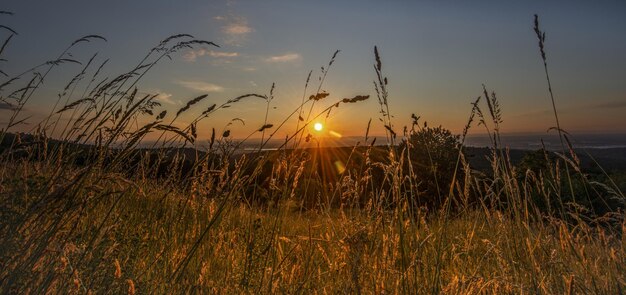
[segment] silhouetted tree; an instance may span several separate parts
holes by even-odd
[[[453,177],[460,146],[460,136],[452,134],[449,130],[441,127],[441,126],[433,128],[425,125],[424,127],[412,132],[407,140],[400,145],[400,151],[406,150],[412,166],[412,174],[415,179],[420,196],[416,205],[432,207],[439,207],[447,195]],[[460,176],[456,179],[462,179]]]

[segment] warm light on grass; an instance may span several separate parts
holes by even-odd
[[[321,131],[323,130],[323,126],[322,124],[318,122],[319,123],[315,123],[314,125],[314,129],[317,131]]]
[[[13,112],[0,133],[0,294],[11,293],[181,293],[293,293],[408,293],[507,294],[511,293],[586,294],[622,294],[626,286],[625,214],[623,210],[626,175],[623,168],[607,173],[601,166],[584,168],[564,132],[561,153],[544,149],[526,152],[515,161],[500,136],[501,110],[497,95],[483,86],[483,95],[475,99],[461,137],[442,127],[429,127],[412,113],[413,126],[396,137],[389,108],[388,86],[378,48],[374,47],[375,88],[381,122],[388,138],[381,145],[370,133],[371,118],[364,131],[365,139],[349,146],[338,140],[348,127],[330,117],[331,110],[368,99],[369,94],[344,98],[315,114],[314,102],[332,99],[322,85],[338,51],[323,70],[315,92],[283,120],[269,116],[275,84],[267,95],[250,93],[210,106],[192,121],[181,125],[178,116],[203,103],[208,93],[191,99],[174,114],[167,114],[150,94],[138,99],[135,85],[163,57],[182,49],[214,44],[181,33],[162,40],[133,70],[92,86],[93,77],[75,76],[56,99],[67,104],[59,110],[57,103],[33,134],[18,133],[9,127],[24,123],[28,99],[41,86],[47,73],[18,81],[23,73],[0,84],[0,110]],[[266,102],[263,125],[253,125],[247,138],[238,141],[229,127],[241,118],[229,119],[221,130],[212,127],[208,148],[196,136],[203,119],[255,96]],[[474,148],[476,164],[465,157],[467,131],[480,125],[493,132],[492,146]],[[534,22],[551,101],[559,133],[560,129],[544,49],[545,36],[536,17]],[[285,142],[277,148],[265,144],[298,113],[295,133],[285,135]],[[148,133],[162,133],[148,148],[140,146]],[[80,99],[64,92],[87,83]],[[25,87],[10,94],[2,87],[22,81]],[[91,34],[69,45],[102,38]],[[262,133],[257,147],[245,140]],[[0,41],[0,54],[15,33]],[[52,66],[74,59],[61,58],[44,64]],[[16,107],[3,101],[17,93]],[[48,135],[59,129],[59,140],[48,140]]]

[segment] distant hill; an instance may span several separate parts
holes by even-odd
[[[577,154],[581,161],[581,167],[587,171],[599,172],[594,160],[604,169],[608,171],[621,171],[626,172],[626,147],[617,147],[613,148],[580,148],[576,149]],[[336,160],[346,161],[352,149],[352,146],[341,146],[341,140],[327,140],[315,154],[322,155],[322,159],[327,159],[329,164],[319,163],[321,165],[330,165],[326,169],[333,165]],[[485,171],[490,168],[489,157],[491,152],[489,148],[485,147],[466,146],[465,151],[468,161],[473,169]],[[197,157],[201,158],[206,154],[205,150],[186,147],[188,148],[169,148],[166,154],[182,153],[189,162]],[[21,147],[36,145],[40,146],[44,143],[37,140],[33,135],[25,134],[20,134],[21,145],[15,146],[13,152],[19,151]],[[533,149],[509,149],[508,153],[513,164],[517,164],[521,161],[525,154],[532,150],[537,150],[541,147]],[[0,145],[0,154],[4,153],[16,139],[16,134],[6,133]],[[258,147],[251,143],[235,154],[251,153],[258,151]],[[90,145],[69,144],[68,146],[77,151],[91,149]],[[279,146],[280,141],[276,140],[267,145],[263,152],[269,152]],[[383,146],[378,146],[374,154],[377,161],[384,161],[384,152],[379,149]],[[363,144],[363,138],[352,136],[349,140],[354,146],[357,142],[361,142],[361,149],[366,148]],[[49,139],[47,144],[52,146],[59,145],[61,141]],[[310,142],[305,148],[316,150],[316,144]],[[149,152],[148,148],[139,148],[138,151]],[[385,142],[384,138],[377,138],[381,144]]]
[[[626,171],[626,148],[589,148],[587,149],[575,149],[577,155],[581,161],[581,167],[586,170],[591,170],[595,171],[598,168],[594,161],[595,160],[603,169],[613,171]],[[466,147],[465,150],[470,164],[474,169],[483,170],[490,168],[488,158],[491,152],[489,148],[483,147]],[[523,157],[530,150],[512,149],[508,151],[512,163],[515,165],[519,163]]]

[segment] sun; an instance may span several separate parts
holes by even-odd
[[[322,124],[318,122],[319,123],[315,123],[314,125],[314,129],[317,131],[321,131],[323,129],[323,125]]]

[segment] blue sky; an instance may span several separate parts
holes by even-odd
[[[626,132],[626,18],[626,1],[303,1],[47,1],[5,0],[1,9],[15,12],[13,16],[0,15],[0,22],[18,31],[3,56],[9,61],[0,65],[4,72],[13,75],[56,56],[72,41],[84,35],[97,34],[107,38],[108,42],[91,42],[73,50],[74,57],[84,61],[98,51],[98,60],[111,59],[105,70],[111,76],[131,69],[150,48],[169,35],[184,33],[220,44],[220,48],[201,48],[181,52],[155,68],[140,86],[141,91],[159,93],[163,108],[176,112],[188,99],[207,92],[210,96],[180,121],[181,126],[204,107],[250,92],[267,94],[272,84],[277,83],[269,122],[278,124],[300,103],[308,71],[313,70],[314,87],[321,70],[336,49],[341,50],[322,88],[332,95],[315,108],[321,109],[333,101],[360,94],[372,94],[370,101],[339,108],[326,122],[327,129],[345,135],[362,135],[370,117],[375,123],[379,115],[373,87],[373,49],[376,44],[381,51],[384,71],[389,78],[390,107],[398,126],[409,124],[411,112],[419,115],[431,125],[440,125],[460,133],[470,111],[470,102],[481,93],[483,83],[498,94],[504,115],[503,132],[543,132],[554,125],[548,93],[532,24],[533,14],[538,13],[547,36],[548,61],[563,128],[576,132]],[[243,118],[247,125],[233,127],[233,135],[243,137],[262,125],[265,108],[263,101],[250,100],[217,114],[199,126],[200,136],[207,136],[212,126],[219,130],[233,117]],[[50,109],[63,85],[80,70],[80,66],[66,65],[57,69],[27,109],[35,119]],[[374,133],[383,133],[382,123],[372,128]],[[293,131],[294,121],[284,130],[285,134]],[[8,112],[0,109],[0,117]]]

